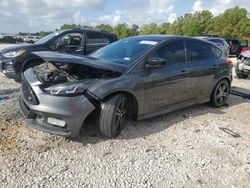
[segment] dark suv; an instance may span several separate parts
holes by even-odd
[[[55,32],[41,39],[34,44],[25,44],[12,47],[6,48],[0,51],[0,72],[9,78],[14,78],[18,83],[20,80],[20,72],[24,61],[30,56],[30,52],[41,51],[56,51],[66,53],[84,55],[90,54],[98,49],[107,45],[117,40],[116,35],[109,33],[95,30],[85,29],[76,29],[72,30],[63,30]]]
[[[128,118],[144,119],[181,109],[196,104],[210,102],[213,107],[222,107],[226,102],[229,95],[232,76],[232,63],[226,58],[222,50],[212,43],[197,39],[185,37],[161,35],[157,36],[138,36],[121,40],[100,49],[86,57],[82,57],[52,52],[35,52],[31,61],[33,65],[22,72],[22,84],[20,102],[21,111],[30,126],[54,134],[65,136],[77,136],[87,117],[94,117],[102,133],[108,137],[115,137],[120,133]]]
[[[231,46],[230,47],[229,55],[234,55],[238,57],[240,55],[241,51],[241,44],[240,40],[236,39],[234,39],[226,38],[227,43]]]

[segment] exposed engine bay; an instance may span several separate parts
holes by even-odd
[[[35,73],[40,81],[46,86],[50,86],[63,83],[69,82],[82,81],[90,79],[103,79],[112,78],[120,76],[120,73],[108,70],[105,70],[92,67],[86,65],[72,64],[63,63],[51,62],[44,62],[44,63],[37,65],[33,67],[32,68]]]

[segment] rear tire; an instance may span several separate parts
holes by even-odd
[[[99,118],[99,122],[98,122],[101,133],[107,137],[112,138],[113,138],[119,135],[123,128],[126,123],[128,111],[128,101],[126,95],[122,94],[119,94],[109,99],[101,104],[101,110]]]
[[[216,84],[216,85],[213,90],[211,94],[210,101],[211,106],[218,108],[224,106],[226,104],[230,91],[230,86],[227,80],[224,79],[222,80]]]

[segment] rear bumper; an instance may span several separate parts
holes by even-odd
[[[38,103],[34,105],[29,102],[25,97],[23,89],[21,89],[21,95],[19,99],[19,103],[21,112],[25,119],[27,124],[32,127],[51,134],[69,137],[74,137],[78,136],[80,130],[85,120],[91,112],[95,110],[95,106],[83,95],[71,97],[66,97],[50,95],[42,91],[39,86],[39,82],[34,76],[31,72],[28,72],[26,76],[28,83],[31,83],[30,86],[34,93],[38,101]],[[59,126],[48,122],[48,118],[53,118],[65,122],[65,126]]]

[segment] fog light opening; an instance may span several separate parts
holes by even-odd
[[[66,123],[66,122],[60,119],[54,118],[52,117],[48,117],[47,120],[47,122],[56,126],[63,127],[65,127]]]

